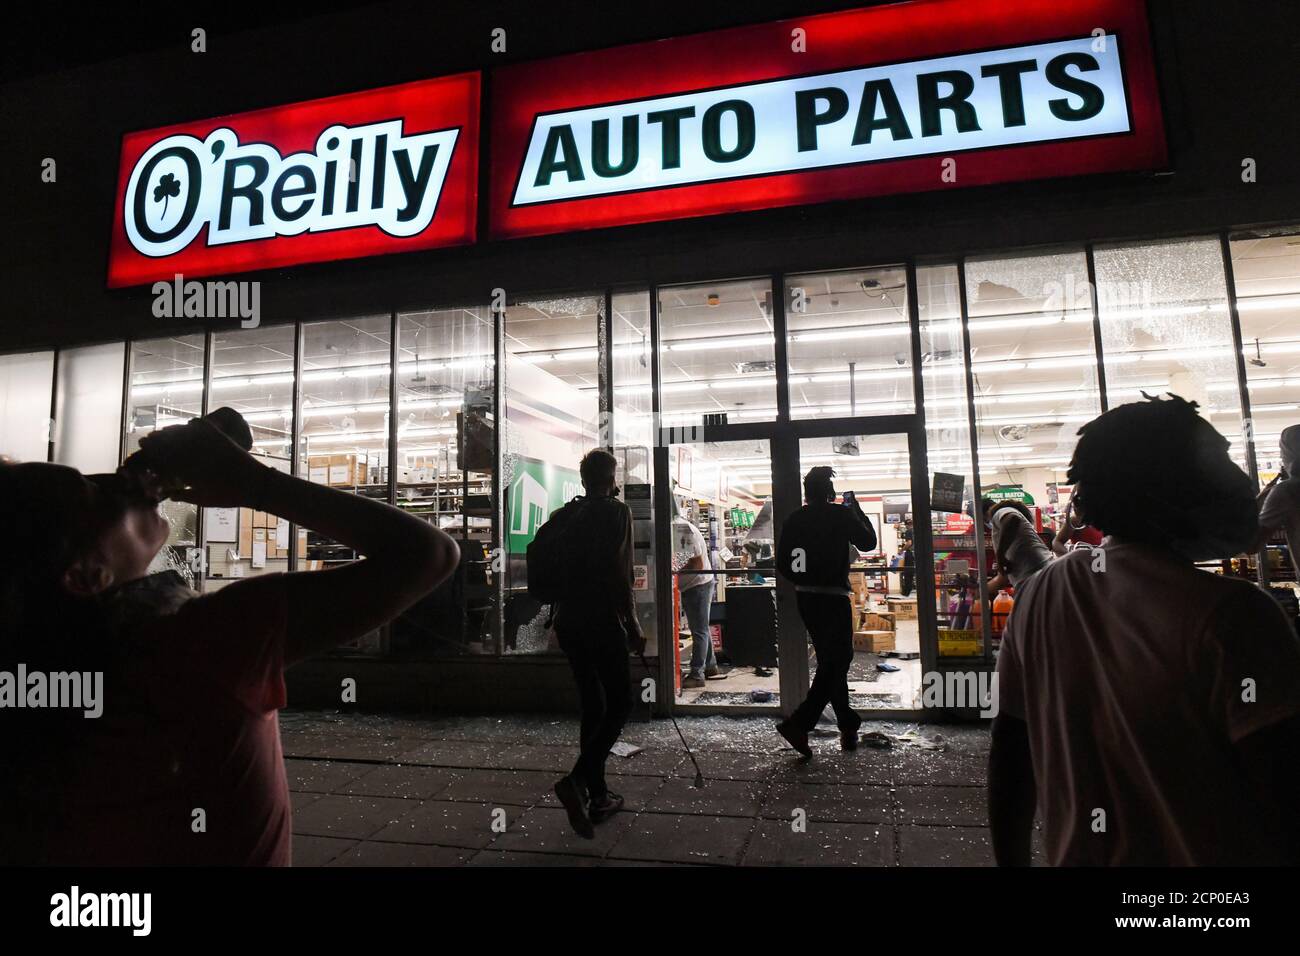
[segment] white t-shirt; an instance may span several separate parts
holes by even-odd
[[[998,710],[1026,722],[1048,859],[1052,865],[1261,865],[1279,862],[1283,839],[1272,805],[1243,774],[1233,745],[1255,732],[1300,713],[1300,642],[1275,602],[1248,582],[1212,574],[1160,551],[1107,538],[1103,543],[1104,564],[1091,549],[1079,549],[1048,564],[1018,595],[1004,635],[998,663]],[[1104,811],[1104,832],[1096,827]]]
[[[1054,559],[1055,555],[1026,518],[1012,507],[1004,507],[994,514],[991,520],[995,550],[1000,550],[999,546],[1003,541],[1007,542],[1005,550],[1010,567],[1005,570],[1013,586],[1019,586],[1036,572]]]
[[[1293,477],[1279,482],[1272,488],[1260,512],[1260,526],[1270,530],[1282,530],[1287,541],[1292,564],[1296,574],[1300,579],[1300,477]]]
[[[707,546],[699,529],[692,523],[683,519],[679,519],[674,522],[675,541],[674,546],[675,569],[680,569],[693,558],[698,557],[703,559],[703,566],[706,570],[711,567]],[[706,573],[694,573],[689,572],[678,575],[678,588],[682,591],[705,584],[714,583],[714,575]]]

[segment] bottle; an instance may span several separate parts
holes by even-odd
[[[251,428],[241,414],[232,408],[223,406],[201,417],[245,451],[251,451],[253,444]],[[137,450],[118,469],[119,474],[144,471],[152,473],[157,480],[163,497],[170,497],[178,488],[177,483],[167,478],[165,464],[157,460],[157,450],[149,456]]]
[[[1004,630],[1011,611],[1014,605],[1014,600],[1004,588],[998,594],[992,605],[992,623],[994,635],[1001,635]]]

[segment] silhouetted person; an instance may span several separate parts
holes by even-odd
[[[556,784],[555,790],[575,831],[585,838],[594,838],[593,823],[602,822],[621,808],[624,798],[610,791],[605,780],[605,762],[629,715],[631,687],[629,647],[643,642],[632,590],[632,516],[628,506],[616,498],[616,458],[600,449],[590,451],[580,463],[580,475],[586,495],[564,506],[574,511],[558,520],[565,521],[565,553],[570,566],[565,573],[571,587],[557,604],[554,622],[559,645],[569,659],[577,685],[581,717],[580,755],[571,772]]]
[[[914,527],[911,519],[904,519],[900,524],[898,533],[900,554],[898,562],[900,593],[903,597],[909,597],[913,589],[915,577]]]
[[[208,422],[200,419],[144,437],[139,455],[149,466],[87,477],[67,466],[31,463],[0,466],[0,522],[9,543],[0,559],[0,671],[103,672],[103,716],[88,720],[78,711],[0,710],[0,801],[4,861],[83,865],[191,864],[289,865],[291,812],[276,711],[285,705],[284,668],[379,627],[432,590],[456,568],[456,545],[447,535],[389,505],[300,480],[261,464]],[[365,560],[316,573],[270,574],[233,582],[213,593],[197,596],[175,572],[146,573],[170,532],[157,506],[163,493],[174,499],[213,507],[258,509],[319,531],[365,554]],[[194,832],[196,808],[204,813],[204,832]]]
[[[876,549],[876,534],[850,492],[845,495],[846,505],[834,504],[833,470],[825,465],[812,468],[804,478],[806,505],[786,519],[780,533],[776,559],[778,572],[795,585],[797,608],[816,652],[817,668],[806,698],[789,718],[777,724],[777,731],[804,757],[812,756],[807,737],[829,702],[834,709],[844,749],[855,749],[861,719],[849,704],[848,672],[853,659],[853,615],[848,575],[852,546],[865,553]]]
[[[1287,542],[1290,559],[1296,578],[1300,581],[1300,425],[1292,425],[1283,430],[1280,437],[1281,467],[1278,475],[1259,496],[1260,510],[1259,516],[1260,534],[1250,551],[1254,554],[1276,531],[1282,531]]]
[[[1300,783],[1300,645],[1275,602],[1249,583],[1200,570],[1192,562],[1237,554],[1256,534],[1255,495],[1250,481],[1228,457],[1229,442],[1196,414],[1196,404],[1172,397],[1118,406],[1082,427],[1069,472],[1077,517],[1106,534],[1100,551],[1078,549],[1050,563],[1020,589],[1001,644],[989,780],[989,810],[996,859],[1003,865],[1028,865],[1034,811],[1042,818],[1047,860],[1054,865],[1195,865],[1300,863],[1300,828],[1292,805]]]

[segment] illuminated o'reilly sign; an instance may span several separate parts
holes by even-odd
[[[123,137],[108,274],[109,287],[138,285],[185,276],[226,274],[466,243],[476,238],[478,141],[480,75],[465,73],[131,133]]]
[[[927,155],[1129,132],[1130,126],[1117,36],[1097,36],[878,67],[840,71],[553,113],[537,117],[512,202],[519,205]]]
[[[405,136],[400,119],[357,127],[331,126],[321,132],[314,151],[283,155],[266,143],[241,143],[234,129],[218,128],[203,140],[187,135],[168,136],[150,147],[134,165],[126,189],[125,232],[133,248],[150,257],[169,256],[189,246],[205,228],[208,246],[376,225],[389,236],[408,237],[423,232],[433,218],[459,132],[455,129]]]

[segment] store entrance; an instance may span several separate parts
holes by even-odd
[[[836,494],[852,491],[876,532],[877,548],[850,556],[855,654],[849,677],[851,703],[863,714],[911,716],[919,708],[922,674],[934,664],[934,584],[923,438],[915,415],[885,417],[712,425],[666,431],[656,454],[656,510],[659,624],[662,680],[672,689],[671,706],[687,712],[788,714],[805,698],[817,661],[798,613],[793,587],[775,573],[776,546],[783,520],[803,504],[802,476],[815,465],[834,467]]]

